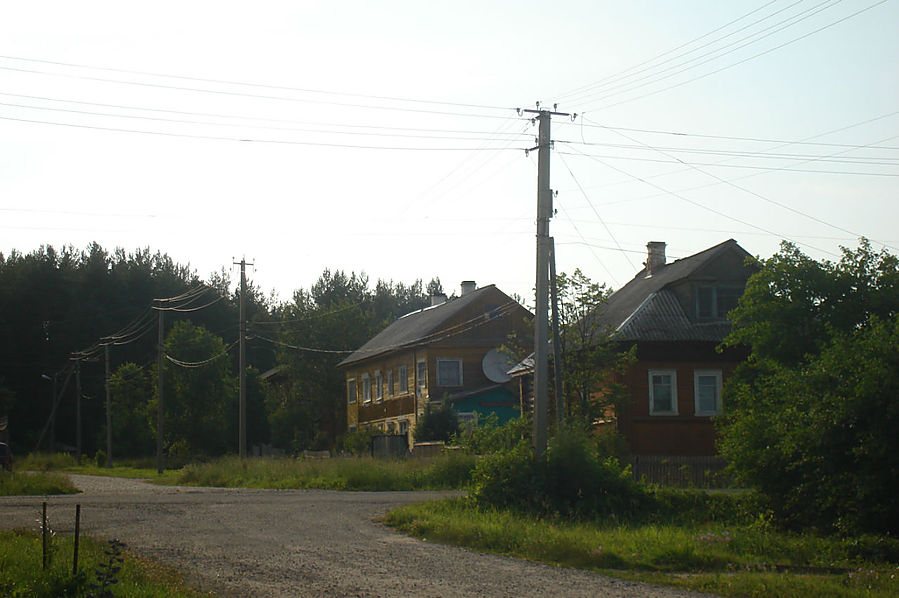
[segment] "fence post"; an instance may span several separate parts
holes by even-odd
[[[74,545],[73,564],[72,575],[77,575],[78,565],[79,539],[80,531],[80,519],[81,505],[76,503],[75,527],[74,538]]]
[[[47,502],[42,502],[42,518],[41,522],[42,538],[42,568],[46,570],[48,563],[48,556],[47,533],[48,533],[47,526]]]

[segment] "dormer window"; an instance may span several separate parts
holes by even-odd
[[[726,318],[728,312],[732,310],[737,304],[742,293],[742,289],[738,287],[703,285],[696,287],[696,317],[701,320],[720,319]]]

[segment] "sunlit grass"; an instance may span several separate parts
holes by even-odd
[[[67,477],[59,473],[45,472],[26,473],[18,472],[0,472],[0,496],[45,495],[68,494],[79,492],[78,490]]]
[[[88,537],[81,537],[79,551],[79,570],[83,575],[83,581],[72,576],[73,537],[53,537],[50,551],[51,559],[50,566],[45,571],[42,567],[42,539],[38,533],[24,531],[0,531],[0,595],[13,597],[48,598],[68,595],[77,596],[85,595],[83,590],[96,580],[96,571],[101,570],[101,563],[108,563],[107,544]],[[207,595],[191,589],[177,572],[160,564],[126,552],[115,584],[109,587],[115,596],[127,598],[194,598]]]
[[[431,459],[386,460],[361,457],[346,457],[326,459],[258,458],[244,460],[234,457],[220,459],[209,463],[186,466],[175,479],[176,484],[204,486],[289,489],[312,488],[339,490],[378,491],[455,489],[467,484],[475,457],[461,454],[451,454]]]
[[[897,563],[860,556],[851,541],[808,534],[787,534],[766,526],[706,524],[616,524],[612,522],[585,522],[548,521],[504,511],[477,509],[463,498],[408,506],[390,512],[385,518],[388,524],[417,537],[495,553],[533,559],[554,564],[599,571],[621,577],[725,595],[770,596],[899,596],[899,570]]]

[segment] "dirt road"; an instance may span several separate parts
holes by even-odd
[[[119,538],[134,552],[162,560],[182,570],[193,583],[220,596],[285,597],[363,597],[404,595],[418,597],[493,597],[644,596],[651,597],[690,596],[682,592],[607,578],[591,573],[542,565],[517,559],[482,554],[407,538],[374,521],[394,506],[440,497],[441,493],[413,492],[341,492],[310,490],[256,490],[157,486],[134,480],[71,475],[83,494],[48,498],[52,526],[61,533],[72,533],[75,503],[82,504],[82,532],[100,538]],[[0,528],[35,528],[40,509],[41,497],[0,497]]]

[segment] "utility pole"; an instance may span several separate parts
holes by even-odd
[[[245,271],[247,263],[243,257],[240,262],[234,262],[235,265],[240,265],[241,269],[239,308],[239,432],[239,456],[242,460],[246,458],[246,308],[245,304],[246,286],[246,275]]]
[[[549,258],[550,251],[549,222],[553,212],[552,200],[553,194],[550,185],[551,118],[553,115],[570,116],[570,114],[541,109],[538,103],[537,110],[524,110],[523,112],[537,114],[536,119],[539,123],[538,142],[534,149],[538,149],[537,214],[536,251],[536,308],[535,319],[534,422],[534,437],[535,455],[537,459],[541,459],[547,447],[548,359],[548,332]]]
[[[76,460],[78,465],[81,465],[82,443],[82,422],[81,407],[82,391],[80,373],[80,356],[75,359],[76,393]]]
[[[162,475],[163,469],[163,440],[164,386],[163,372],[164,358],[164,311],[159,307],[158,326],[157,389],[157,397],[158,401],[157,410],[157,424],[156,455],[157,473]]]
[[[111,468],[112,464],[112,431],[111,402],[110,379],[110,356],[109,345],[104,345],[105,361],[105,381],[106,403],[106,468]]]
[[[558,292],[556,274],[556,258],[554,238],[550,237],[550,259],[549,263],[550,273],[551,310],[552,324],[552,336],[554,375],[554,387],[556,414],[556,429],[559,430],[565,418],[565,409],[563,381],[562,351],[559,326]]]

